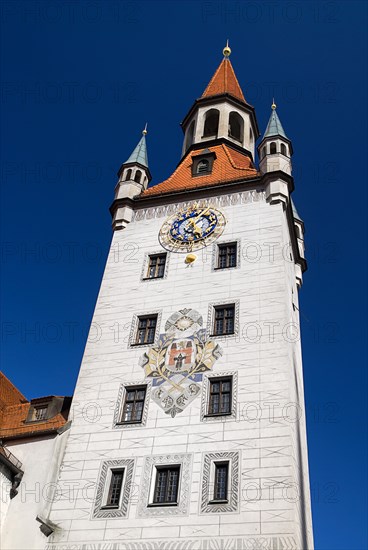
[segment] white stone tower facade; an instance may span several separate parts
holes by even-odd
[[[291,143],[277,124],[270,124],[260,148],[277,143],[276,159],[276,164],[261,159],[261,171],[255,167],[254,150],[259,133],[254,108],[247,103],[229,61],[229,48],[203,96],[196,101],[183,122],[184,142],[182,159],[173,174],[164,182],[147,188],[150,178],[144,137],[120,171],[112,209],[114,234],[75,391],[69,434],[55,496],[48,519],[53,530],[46,542],[48,550],[184,550],[313,549],[310,501],[299,316],[298,293],[305,268],[303,237],[304,226],[292,204]]]

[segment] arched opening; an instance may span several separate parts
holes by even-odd
[[[229,117],[229,124],[228,133],[229,137],[233,138],[242,143],[244,135],[244,121],[242,117],[236,112],[230,112]]]
[[[281,146],[281,154],[284,154],[282,155],[287,156],[287,150],[285,144],[282,143]]]
[[[217,137],[219,122],[219,111],[216,109],[211,109],[206,113],[205,118],[205,122],[204,126],[203,137]]]
[[[262,160],[266,155],[266,146],[262,148],[261,155]]]
[[[195,120],[193,120],[190,125],[187,131],[185,143],[185,151],[191,146],[194,140],[194,136]]]
[[[132,173],[132,169],[128,169],[125,176],[125,180],[130,180],[131,178]]]
[[[270,154],[275,154],[277,151],[276,144],[275,142],[271,142],[270,147]]]
[[[135,182],[140,183],[141,179],[142,172],[139,170],[137,170],[135,174],[134,180]]]
[[[197,174],[204,173],[208,173],[209,171],[209,160],[205,159],[202,159],[202,160],[198,162],[197,169]]]

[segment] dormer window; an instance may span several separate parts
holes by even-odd
[[[34,407],[33,416],[33,420],[36,421],[41,421],[46,419],[47,415],[48,406],[46,405],[40,405]]]
[[[200,174],[209,173],[209,168],[210,164],[208,159],[202,159],[204,160],[200,160],[197,165],[197,174]]]
[[[216,155],[208,149],[204,151],[203,150],[202,154],[198,155],[192,157],[192,176],[202,176],[207,175],[212,173],[213,165]]]

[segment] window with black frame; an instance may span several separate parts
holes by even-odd
[[[111,476],[109,488],[105,507],[117,508],[119,507],[120,499],[122,491],[124,475],[124,470],[111,470]]]
[[[149,255],[149,263],[148,267],[147,278],[151,279],[160,278],[164,277],[166,261],[166,256],[167,258],[166,252],[162,254]]]
[[[121,423],[138,423],[142,422],[142,419],[146,394],[146,386],[132,387],[134,386],[129,386],[125,388],[125,396],[122,414]]]
[[[177,504],[178,500],[179,479],[180,473],[180,466],[169,466],[165,467],[161,467],[157,468],[154,492],[153,504],[169,505],[173,505]]]
[[[136,344],[144,345],[145,344],[150,344],[154,342],[156,328],[157,322],[157,315],[153,315],[151,316],[142,316],[138,317],[138,325],[136,339]]]
[[[225,335],[229,335],[234,334],[234,330],[235,304],[228,304],[230,305],[218,306],[215,307],[214,317],[213,336]]]
[[[214,488],[213,501],[217,501],[226,502],[228,501],[228,486],[229,466],[229,462],[224,462],[220,463],[215,463]]]
[[[222,244],[218,245],[218,260],[217,269],[224,269],[229,268],[236,267],[237,263],[237,242],[233,243]]]
[[[228,377],[224,378],[217,378],[209,379],[209,390],[208,413],[209,416],[213,416],[231,414],[232,410],[232,377]]]

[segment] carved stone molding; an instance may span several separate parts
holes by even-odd
[[[140,427],[145,425],[147,420],[150,398],[152,382],[146,380],[124,382],[120,385],[116,404],[114,412],[113,423],[113,429],[128,429]],[[141,422],[133,423],[119,423],[122,415],[125,397],[126,389],[133,386],[146,386],[146,392]]]
[[[48,544],[46,546],[46,550],[159,550],[247,550],[299,550],[294,537],[290,535],[274,536],[263,535],[257,536],[239,537],[225,537],[217,536],[210,539],[206,538],[197,539],[187,538],[184,540],[166,539],[158,539],[154,541],[146,540],[99,542],[91,542]]]
[[[145,348],[154,346],[158,342],[160,335],[160,328],[162,313],[162,311],[156,311],[146,311],[137,313],[133,315],[130,333],[129,335],[128,346],[130,348]],[[157,320],[155,334],[154,342],[150,344],[144,344],[140,345],[135,343],[137,334],[138,326],[138,317],[145,316],[149,315],[157,315]]]
[[[156,517],[180,515],[187,515],[189,510],[190,496],[190,486],[192,454],[171,454],[169,455],[146,456],[143,473],[143,478],[141,484],[141,491],[137,513],[137,517]],[[153,469],[157,466],[168,466],[170,465],[180,465],[180,479],[178,501],[177,506],[165,506],[149,507],[150,492],[152,488],[153,478]]]
[[[181,209],[185,209],[194,205],[194,204],[205,207],[209,206],[220,207],[239,204],[244,204],[256,202],[265,201],[266,197],[264,190],[254,190],[250,191],[245,191],[223,195],[206,199],[194,200],[177,203],[150,208],[136,210],[133,215],[133,221],[139,221],[149,219],[167,217]]]
[[[239,510],[240,476],[239,475],[239,454],[238,450],[233,452],[224,452],[206,453],[204,457],[202,475],[202,483],[201,494],[200,513],[211,513],[219,514],[217,513],[238,512]],[[213,487],[211,481],[211,468],[213,468],[215,462],[219,462],[221,461],[229,461],[230,466],[229,473],[228,502],[224,503],[210,503],[211,499],[211,490],[213,493]]]
[[[134,468],[134,459],[118,459],[114,460],[109,460],[102,463],[99,475],[95,499],[95,503],[92,512],[92,518],[119,518],[126,517],[128,513],[129,502]],[[104,502],[103,502],[109,471],[115,468],[124,469],[123,492],[120,505],[118,509],[103,509]]]
[[[208,305],[207,326],[206,330],[208,338],[212,338],[217,340],[233,338],[239,338],[239,319],[240,299],[233,299],[229,298],[228,300],[224,300],[220,302],[212,302]],[[215,306],[223,306],[230,305],[234,304],[235,308],[234,323],[234,333],[225,335],[214,335],[213,332],[214,318]]]
[[[220,422],[224,423],[230,420],[236,420],[237,408],[238,379],[237,371],[218,371],[214,373],[205,374],[203,378],[202,396],[201,409],[201,421],[206,422]],[[209,396],[209,392],[210,380],[214,378],[219,378],[226,377],[231,375],[232,379],[232,393],[231,414],[224,416],[206,416],[208,408]]]

